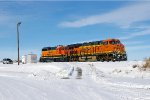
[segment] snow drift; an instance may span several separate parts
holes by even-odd
[[[22,64],[19,66],[15,64],[8,65],[0,64],[0,100],[150,100],[150,75],[149,71],[141,71],[137,68],[133,68],[133,65],[136,64],[142,65],[144,63],[141,61],[127,61],[123,62],[58,62],[48,63],[26,64]],[[82,68],[82,79],[76,79],[77,73],[76,68]]]

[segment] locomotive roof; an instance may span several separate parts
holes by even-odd
[[[116,39],[110,38],[111,39],[102,40],[104,41],[108,41],[115,40],[115,41],[120,39]]]
[[[85,42],[84,41],[83,46],[92,45],[100,44],[102,41],[101,40],[99,41]]]
[[[87,42],[74,44],[67,45],[66,47],[72,48],[75,47],[83,46],[92,45],[101,44],[101,42],[109,41],[116,40],[114,41],[119,41],[119,39],[110,38],[108,39],[97,41]],[[42,50],[46,49],[44,50],[48,49],[46,50],[52,50],[56,49],[56,45],[55,47],[43,47]]]
[[[42,49],[46,49],[51,50],[56,49],[56,47],[45,47]]]
[[[67,45],[67,47],[78,47],[82,45],[82,43],[79,43],[75,44]]]
[[[49,47],[44,47],[41,49],[47,49],[51,47]]]

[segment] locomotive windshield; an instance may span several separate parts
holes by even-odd
[[[120,43],[119,39],[117,42],[116,40],[116,44],[120,44]]]
[[[118,39],[117,41],[113,40],[108,42],[110,43],[108,44],[112,44],[112,45],[116,44],[120,44],[120,41]]]
[[[117,43],[114,41],[110,41],[109,43],[114,45],[115,44]]]

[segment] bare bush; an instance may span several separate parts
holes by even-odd
[[[136,64],[132,66],[132,68],[136,68],[140,66]]]
[[[147,69],[143,68],[143,66],[136,64],[131,67],[133,68],[138,68],[139,71],[145,71]]]
[[[145,69],[150,69],[150,58],[148,58],[144,60],[145,62],[145,63],[142,67]]]
[[[144,64],[142,65],[136,64],[132,65],[132,68],[138,68],[140,72],[141,71],[146,71],[150,70],[150,58],[145,58],[144,60]]]

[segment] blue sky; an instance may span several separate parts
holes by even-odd
[[[0,4],[0,59],[7,57],[14,59],[17,59],[17,49],[16,30],[16,26],[17,22],[21,21],[22,23],[19,28],[20,34],[20,51],[21,55],[32,53],[30,52],[37,54],[40,58],[41,49],[46,46],[55,46],[60,44],[65,45],[69,44],[82,42],[87,41],[93,41],[105,39],[110,38],[119,38],[124,45],[125,45],[129,60],[141,60],[147,57],[150,57],[150,43],[149,45],[150,40],[149,35],[150,37],[150,2],[146,1],[142,2],[143,1],[104,1],[76,1],[78,2],[72,1],[19,1],[14,2],[12,1],[1,1]]]

